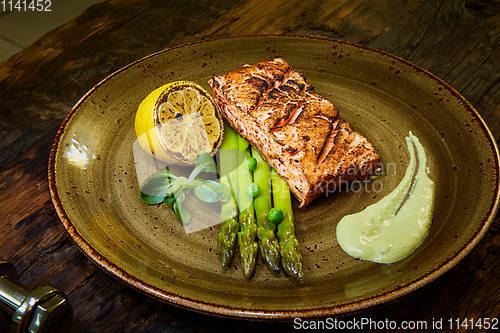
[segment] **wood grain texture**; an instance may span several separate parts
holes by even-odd
[[[52,31],[31,46],[0,64],[0,137],[0,213],[0,255],[15,264],[20,274],[19,281],[30,288],[46,281],[68,293],[75,312],[73,332],[130,331],[150,332],[171,331],[215,331],[221,328],[248,331],[270,328],[281,330],[292,328],[290,323],[253,323],[219,319],[194,313],[157,302],[123,285],[101,271],[80,252],[65,233],[51,204],[47,183],[47,160],[52,139],[61,121],[75,102],[96,83],[107,75],[132,61],[158,50],[190,41],[233,35],[275,33],[325,36],[357,42],[395,54],[427,69],[451,84],[475,106],[489,125],[498,141],[500,137],[500,53],[499,29],[500,18],[498,2],[480,0],[418,1],[341,0],[334,2],[316,0],[304,1],[279,0],[215,1],[130,1],[110,1],[93,6],[78,18]],[[500,251],[499,221],[498,217],[487,235],[462,263],[426,287],[402,299],[366,312],[361,316],[382,319],[427,319],[443,317],[499,317],[500,271],[498,256]],[[0,320],[0,331],[5,325],[5,321]]]

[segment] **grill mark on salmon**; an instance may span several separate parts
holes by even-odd
[[[305,87],[305,84],[296,82],[297,81],[292,80],[288,80],[288,83],[291,84],[296,85],[300,91],[303,91]]]
[[[329,140],[331,134],[333,130],[333,126],[330,122],[329,126],[329,130],[328,133],[325,137],[321,148],[318,155],[317,160],[318,163],[322,163],[326,157],[326,154],[330,151],[328,151],[324,148],[326,147]]]
[[[344,182],[368,177],[373,170],[378,167],[379,157],[367,139],[351,129],[350,124],[339,118],[337,109],[324,97],[314,92],[314,88],[307,82],[302,74],[293,70],[281,56],[252,65],[247,65],[228,73],[213,77],[209,82],[224,119],[241,135],[250,141],[262,154],[269,163],[288,184],[292,192],[298,198],[300,207],[307,205],[329,188],[337,186]]]
[[[288,124],[293,124],[297,119],[299,117],[303,110],[303,106],[304,102],[299,102],[299,104],[291,104],[293,105],[288,104],[286,108],[287,112],[286,115],[281,118],[277,119],[276,124],[270,129],[270,133]]]

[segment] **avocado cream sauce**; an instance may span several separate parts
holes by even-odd
[[[378,202],[369,206],[360,212],[343,217],[337,226],[336,233],[338,242],[344,251],[356,258],[381,263],[393,263],[405,258],[415,250],[427,236],[432,219],[435,183],[428,177],[427,159],[425,151],[417,137],[410,132],[406,140],[407,145],[410,155],[410,161],[403,178],[397,187],[389,194]]]

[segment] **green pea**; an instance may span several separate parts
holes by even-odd
[[[250,196],[255,198],[256,197],[260,194],[260,189],[259,185],[255,183],[251,183],[248,188],[248,192]]]
[[[253,157],[249,157],[251,158],[247,159],[247,164],[248,170],[252,172],[255,171],[255,170],[257,166],[257,160]]]
[[[278,224],[283,220],[284,216],[283,212],[281,209],[277,208],[271,208],[268,213],[267,217],[269,221],[270,222],[274,224]]]

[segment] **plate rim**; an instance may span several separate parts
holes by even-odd
[[[380,304],[394,300],[426,285],[442,275],[458,264],[478,243],[483,237],[496,216],[500,202],[499,177],[499,162],[500,158],[497,144],[491,131],[478,111],[456,90],[443,80],[426,70],[402,58],[374,48],[352,42],[319,36],[290,35],[276,34],[259,34],[255,35],[230,36],[196,41],[175,46],[161,50],[134,61],[110,74],[96,84],[78,100],[63,120],[55,136],[51,147],[48,164],[48,180],[50,196],[58,216],[65,229],[82,252],[98,266],[115,278],[139,291],[162,301],[184,308],[207,314],[242,319],[255,319],[268,320],[272,319],[289,320],[299,317],[306,318],[353,313]],[[73,116],[88,97],[92,95],[98,88],[118,74],[139,63],[163,53],[188,46],[222,40],[244,38],[272,38],[311,39],[340,44],[345,44],[371,52],[388,57],[412,68],[438,83],[442,87],[450,92],[460,103],[464,109],[474,117],[482,129],[494,156],[497,171],[495,179],[496,189],[488,212],[478,229],[465,245],[438,267],[415,280],[386,292],[367,298],[344,304],[300,310],[278,310],[274,311],[239,308],[206,302],[182,296],[154,286],[128,273],[114,264],[103,256],[84,239],[77,231],[65,211],[56,186],[56,177],[55,160],[61,137]]]

